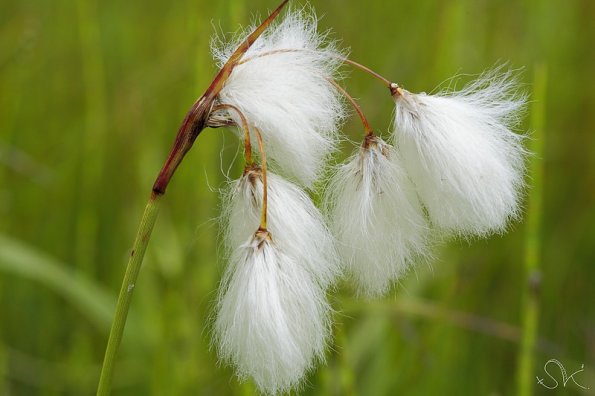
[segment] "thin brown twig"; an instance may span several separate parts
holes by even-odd
[[[188,112],[179,129],[174,142],[167,159],[162,168],[153,186],[153,192],[158,195],[163,195],[173,176],[176,170],[200,133],[204,130],[212,108],[218,95],[234,69],[239,63],[242,57],[279,14],[284,6],[288,3],[288,0],[284,0],[238,47],[225,64],[217,74],[203,95],[194,104]]]
[[[261,167],[263,182],[263,202],[261,218],[260,229],[265,231],[267,228],[267,220],[268,198],[268,194],[267,171],[267,164],[266,157],[263,140],[260,131],[257,127],[254,127],[255,134],[257,139],[260,152],[261,162]]]
[[[252,167],[253,163],[251,141],[249,125],[247,120],[245,116],[238,107],[227,103],[223,103],[217,105],[213,107],[212,112],[213,113],[220,110],[227,109],[231,109],[237,113],[241,120],[242,126],[241,125],[244,135],[244,146],[246,165]]]
[[[380,81],[392,92],[394,89],[395,84],[383,76],[366,66],[341,55],[330,52],[329,51],[329,55],[338,59],[342,62],[348,64],[361,70],[369,74],[374,77]],[[248,57],[239,62],[238,65],[244,64],[254,59],[272,55],[284,53],[301,52],[319,52],[319,51],[307,49],[279,49],[258,54]]]
[[[355,110],[359,117],[364,127],[366,137],[373,135],[373,130],[370,125],[363,111],[355,99],[339,84],[331,78],[326,78],[350,103]]]

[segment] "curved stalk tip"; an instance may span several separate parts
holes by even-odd
[[[223,104],[219,104],[213,107],[213,112],[220,110],[226,109],[230,109],[236,112],[240,118],[242,124],[241,126],[243,131],[244,137],[244,151],[246,163],[246,166],[251,167],[254,163],[252,155],[252,149],[251,142],[249,125],[246,117],[239,108],[233,105],[224,103]],[[231,125],[235,125],[234,121],[230,121]],[[216,126],[222,126],[221,124]]]
[[[331,78],[327,78],[328,81],[348,100],[358,115],[364,127],[366,137],[371,136],[374,134],[373,130],[370,125],[368,120],[363,111],[361,107],[357,102],[341,85]]]

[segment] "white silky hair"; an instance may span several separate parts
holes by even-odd
[[[483,75],[459,92],[444,92],[436,95],[416,94],[403,90],[396,97],[395,140],[404,160],[405,167],[412,179],[434,225],[444,232],[464,237],[484,237],[492,233],[504,232],[510,220],[520,217],[520,201],[524,184],[524,161],[526,154],[523,144],[524,137],[511,131],[511,127],[518,122],[520,113],[526,101],[525,96],[519,94],[516,82],[511,71],[503,71],[500,67]]]
[[[293,9],[288,11],[284,18],[267,29],[241,59],[246,62],[236,66],[219,95],[220,102],[236,106],[243,112],[251,126],[258,127],[262,134],[273,168],[310,188],[321,174],[327,157],[336,149],[339,130],[346,114],[341,96],[326,78],[337,78],[341,55],[334,43],[327,40],[327,34],[317,32],[317,19],[310,7],[299,10]],[[253,29],[247,29],[236,40],[226,41],[216,37],[212,43],[212,51],[220,66],[225,63],[238,45]],[[234,111],[229,111],[229,116],[240,126],[242,121]]]
[[[392,283],[397,280],[414,264],[415,260],[425,258],[427,249],[428,226],[421,205],[407,176],[401,167],[397,152],[380,138],[374,136],[368,138],[360,150],[341,166],[331,179],[325,195],[325,204],[333,229],[338,241],[338,248],[361,294],[370,297],[382,295],[388,291]]]
[[[271,394],[285,392],[299,385],[304,376],[318,361],[322,361],[331,326],[330,309],[324,293],[301,263],[285,253],[274,241],[274,235],[260,231],[233,252],[219,291],[218,311],[215,323],[215,338],[220,358],[235,365],[240,381],[251,376],[261,392]]]
[[[267,206],[268,210],[267,228],[271,231],[276,245],[298,262],[310,273],[318,284],[325,290],[332,285],[340,274],[340,264],[333,236],[327,226],[324,217],[312,201],[308,194],[296,185],[269,171],[267,175],[268,193]],[[239,181],[232,182],[223,198],[223,217],[225,225],[224,238],[228,251],[242,243],[259,227],[263,197],[262,172],[258,167],[247,170]]]

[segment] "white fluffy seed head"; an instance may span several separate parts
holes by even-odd
[[[326,192],[325,202],[332,224],[332,228],[338,240],[338,248],[361,293],[367,296],[376,296],[384,294],[390,287],[392,282],[399,279],[416,260],[426,255],[428,227],[421,207],[412,185],[400,166],[398,156],[393,147],[387,144],[378,137],[368,137],[358,153],[341,166],[333,177]]]
[[[336,147],[338,132],[344,118],[345,112],[341,96],[328,81],[327,77],[336,78],[341,61],[337,57],[339,53],[334,44],[327,41],[327,35],[318,32],[316,15],[309,9],[300,10],[288,10],[284,19],[268,28],[242,58],[245,62],[235,67],[219,96],[221,102],[237,106],[246,116],[250,124],[260,129],[273,167],[307,187],[311,186],[321,173],[325,160]],[[212,51],[220,66],[226,61],[238,45],[253,29],[247,29],[235,40],[229,42],[219,39],[213,40]],[[231,110],[228,115],[240,126],[241,119]]]
[[[396,97],[395,140],[404,160],[405,167],[413,181],[434,225],[444,231],[461,236],[486,236],[495,232],[503,232],[511,219],[516,219],[520,214],[519,203],[523,187],[525,149],[522,144],[523,137],[512,132],[510,128],[516,122],[525,103],[525,97],[518,94],[516,83],[509,72],[503,72],[500,68],[485,74],[459,92],[442,93],[435,95],[413,94],[401,89]]]
[[[220,357],[235,366],[239,378],[252,377],[261,392],[271,394],[285,392],[298,385],[306,373],[318,360],[322,360],[327,339],[330,332],[329,307],[323,292],[300,262],[295,260],[280,249],[272,239],[268,232],[259,231],[244,244],[235,250],[227,268],[219,291],[218,312],[215,322],[215,339]]]
[[[267,227],[275,238],[275,244],[304,267],[324,290],[334,282],[340,273],[340,265],[334,241],[321,213],[306,193],[296,185],[269,171],[268,175],[268,214]],[[258,168],[247,169],[240,180],[232,183],[223,199],[223,216],[227,224],[224,237],[228,248],[235,248],[244,241],[259,227],[263,197],[262,171]]]

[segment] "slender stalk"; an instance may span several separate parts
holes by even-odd
[[[392,88],[394,84],[389,80],[378,73],[367,67],[359,63],[347,58],[342,58],[343,62],[359,69],[369,74],[377,79],[383,83],[387,88],[392,89]]]
[[[258,143],[260,152],[261,160],[261,167],[263,182],[263,204],[261,218],[260,229],[265,230],[267,229],[268,192],[267,175],[267,164],[265,151],[262,137],[259,129],[255,127],[254,129]]]
[[[338,59],[343,63],[348,64],[365,72],[377,79],[385,85],[392,92],[396,84],[395,84],[383,76],[366,66],[350,59],[342,55],[329,52],[328,55],[334,57]],[[306,49],[282,49],[264,52],[259,54],[248,57],[239,62],[238,65],[246,63],[254,59],[272,55],[285,53],[304,52],[321,52],[316,50]]]
[[[259,230],[267,230],[267,206],[268,196],[267,173],[267,163],[263,140],[260,130],[253,126],[258,143],[261,160],[261,165],[260,165],[263,181],[263,205]],[[252,168],[254,164],[252,154],[250,130],[246,117],[239,108],[233,105],[223,103],[213,107],[213,113],[219,110],[226,109],[230,109],[236,112],[240,117],[244,134],[244,143],[246,163],[246,168]],[[208,126],[217,127],[224,125],[236,125],[233,121],[216,119],[212,124],[209,122]]]
[[[531,125],[533,132],[531,148],[533,155],[530,165],[530,174],[532,178],[532,188],[529,196],[525,245],[525,271],[527,279],[527,286],[523,292],[522,327],[522,335],[518,358],[518,382],[517,395],[522,396],[529,396],[534,394],[534,355],[537,339],[539,311],[540,264],[541,240],[540,234],[541,226],[543,183],[543,146],[545,115],[545,106],[547,82],[547,69],[543,64],[535,67],[534,96]]]
[[[97,396],[105,396],[110,394],[111,385],[116,355],[120,345],[132,297],[139,273],[149,240],[157,218],[162,195],[154,193],[152,193],[145,209],[130,256],[118,298],[115,316],[111,327],[109,339],[106,350],[97,392]]]
[[[219,110],[226,109],[231,109],[237,113],[241,120],[241,125],[244,135],[244,149],[246,165],[250,167],[254,164],[252,156],[252,151],[250,133],[248,122],[245,116],[238,107],[230,104],[220,104],[213,107],[212,112],[214,113]],[[216,127],[219,125],[209,125],[210,126]]]
[[[334,80],[330,78],[326,78],[330,83],[335,86],[338,91],[347,99],[355,110],[359,117],[364,127],[366,137],[371,136],[374,134],[373,130],[370,125],[368,121],[361,108],[357,102],[343,87]]]

